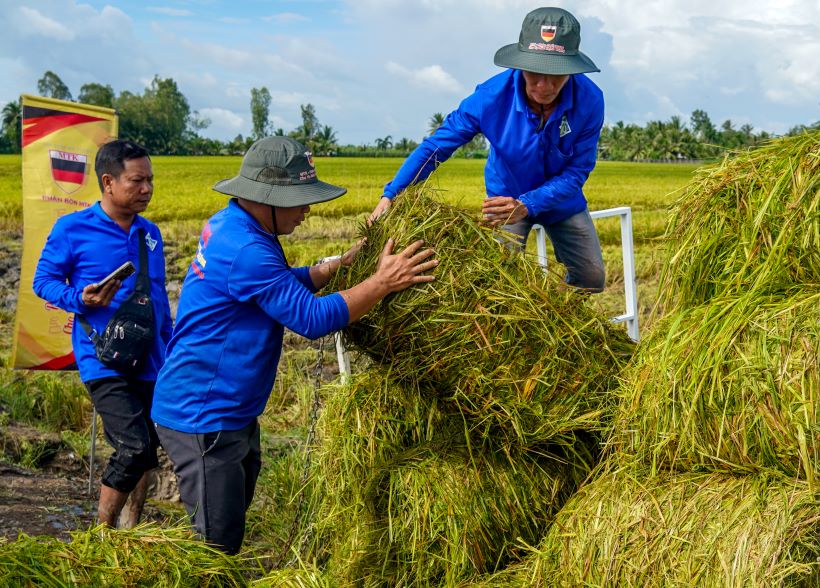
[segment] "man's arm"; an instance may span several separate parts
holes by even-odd
[[[352,321],[360,318],[387,294],[408,287],[413,284],[432,281],[433,277],[420,274],[436,266],[437,262],[429,260],[433,250],[420,251],[421,243],[413,244],[397,255],[392,255],[392,241],[383,253],[377,270],[372,277],[348,290],[322,297],[315,297],[311,290],[305,287],[284,264],[284,260],[279,260],[256,243],[245,247],[234,262],[229,279],[229,292],[241,301],[255,301],[264,312],[291,330],[308,338],[314,339],[345,327]]]

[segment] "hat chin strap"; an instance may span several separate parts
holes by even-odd
[[[273,234],[276,235],[278,234],[278,230],[277,225],[275,211],[275,206],[271,205],[270,204],[271,218],[272,220]]]

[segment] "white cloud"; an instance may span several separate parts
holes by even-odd
[[[219,136],[233,136],[240,132],[244,129],[246,122],[242,117],[230,110],[218,107],[200,108],[199,111],[200,116],[210,119],[211,123],[208,128],[212,131],[218,131]]]
[[[22,18],[20,24],[23,31],[53,39],[60,41],[70,41],[74,39],[76,35],[71,29],[60,23],[52,19],[45,16],[35,9],[24,6],[19,7]]]
[[[263,17],[263,20],[270,22],[275,22],[279,24],[284,24],[296,22],[305,22],[311,20],[306,16],[301,14],[289,12],[285,12]]]
[[[162,7],[152,6],[147,8],[147,11],[168,16],[177,17],[185,17],[190,16],[193,14],[190,10],[184,9],[179,9],[168,7]]]
[[[418,87],[433,91],[454,94],[463,93],[464,89],[459,82],[439,65],[432,65],[413,70],[400,65],[391,61],[386,64],[386,68],[389,73],[400,76],[405,78]]]

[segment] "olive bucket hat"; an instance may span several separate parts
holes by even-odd
[[[332,200],[345,194],[347,190],[318,180],[314,165],[312,154],[304,145],[288,137],[274,136],[261,139],[252,144],[244,156],[239,174],[233,178],[220,181],[213,186],[214,191],[277,207],[290,207],[303,206]]]
[[[563,9],[551,7],[543,7],[528,13],[523,21],[518,44],[505,45],[495,53],[494,62],[498,66],[544,74],[565,75],[600,71],[593,61],[579,50],[580,40],[580,24],[572,14]]]

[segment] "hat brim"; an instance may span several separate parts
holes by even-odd
[[[579,51],[576,55],[564,55],[527,52],[520,50],[518,44],[514,43],[503,47],[497,51],[494,57],[494,62],[497,66],[550,75],[568,75],[593,72],[601,71],[588,56]]]
[[[213,186],[213,190],[228,195],[238,197],[272,206],[283,207],[289,207],[304,206],[333,200],[345,194],[347,190],[343,188],[317,180],[312,183],[289,185],[275,185],[254,181],[241,176],[219,181]]]

